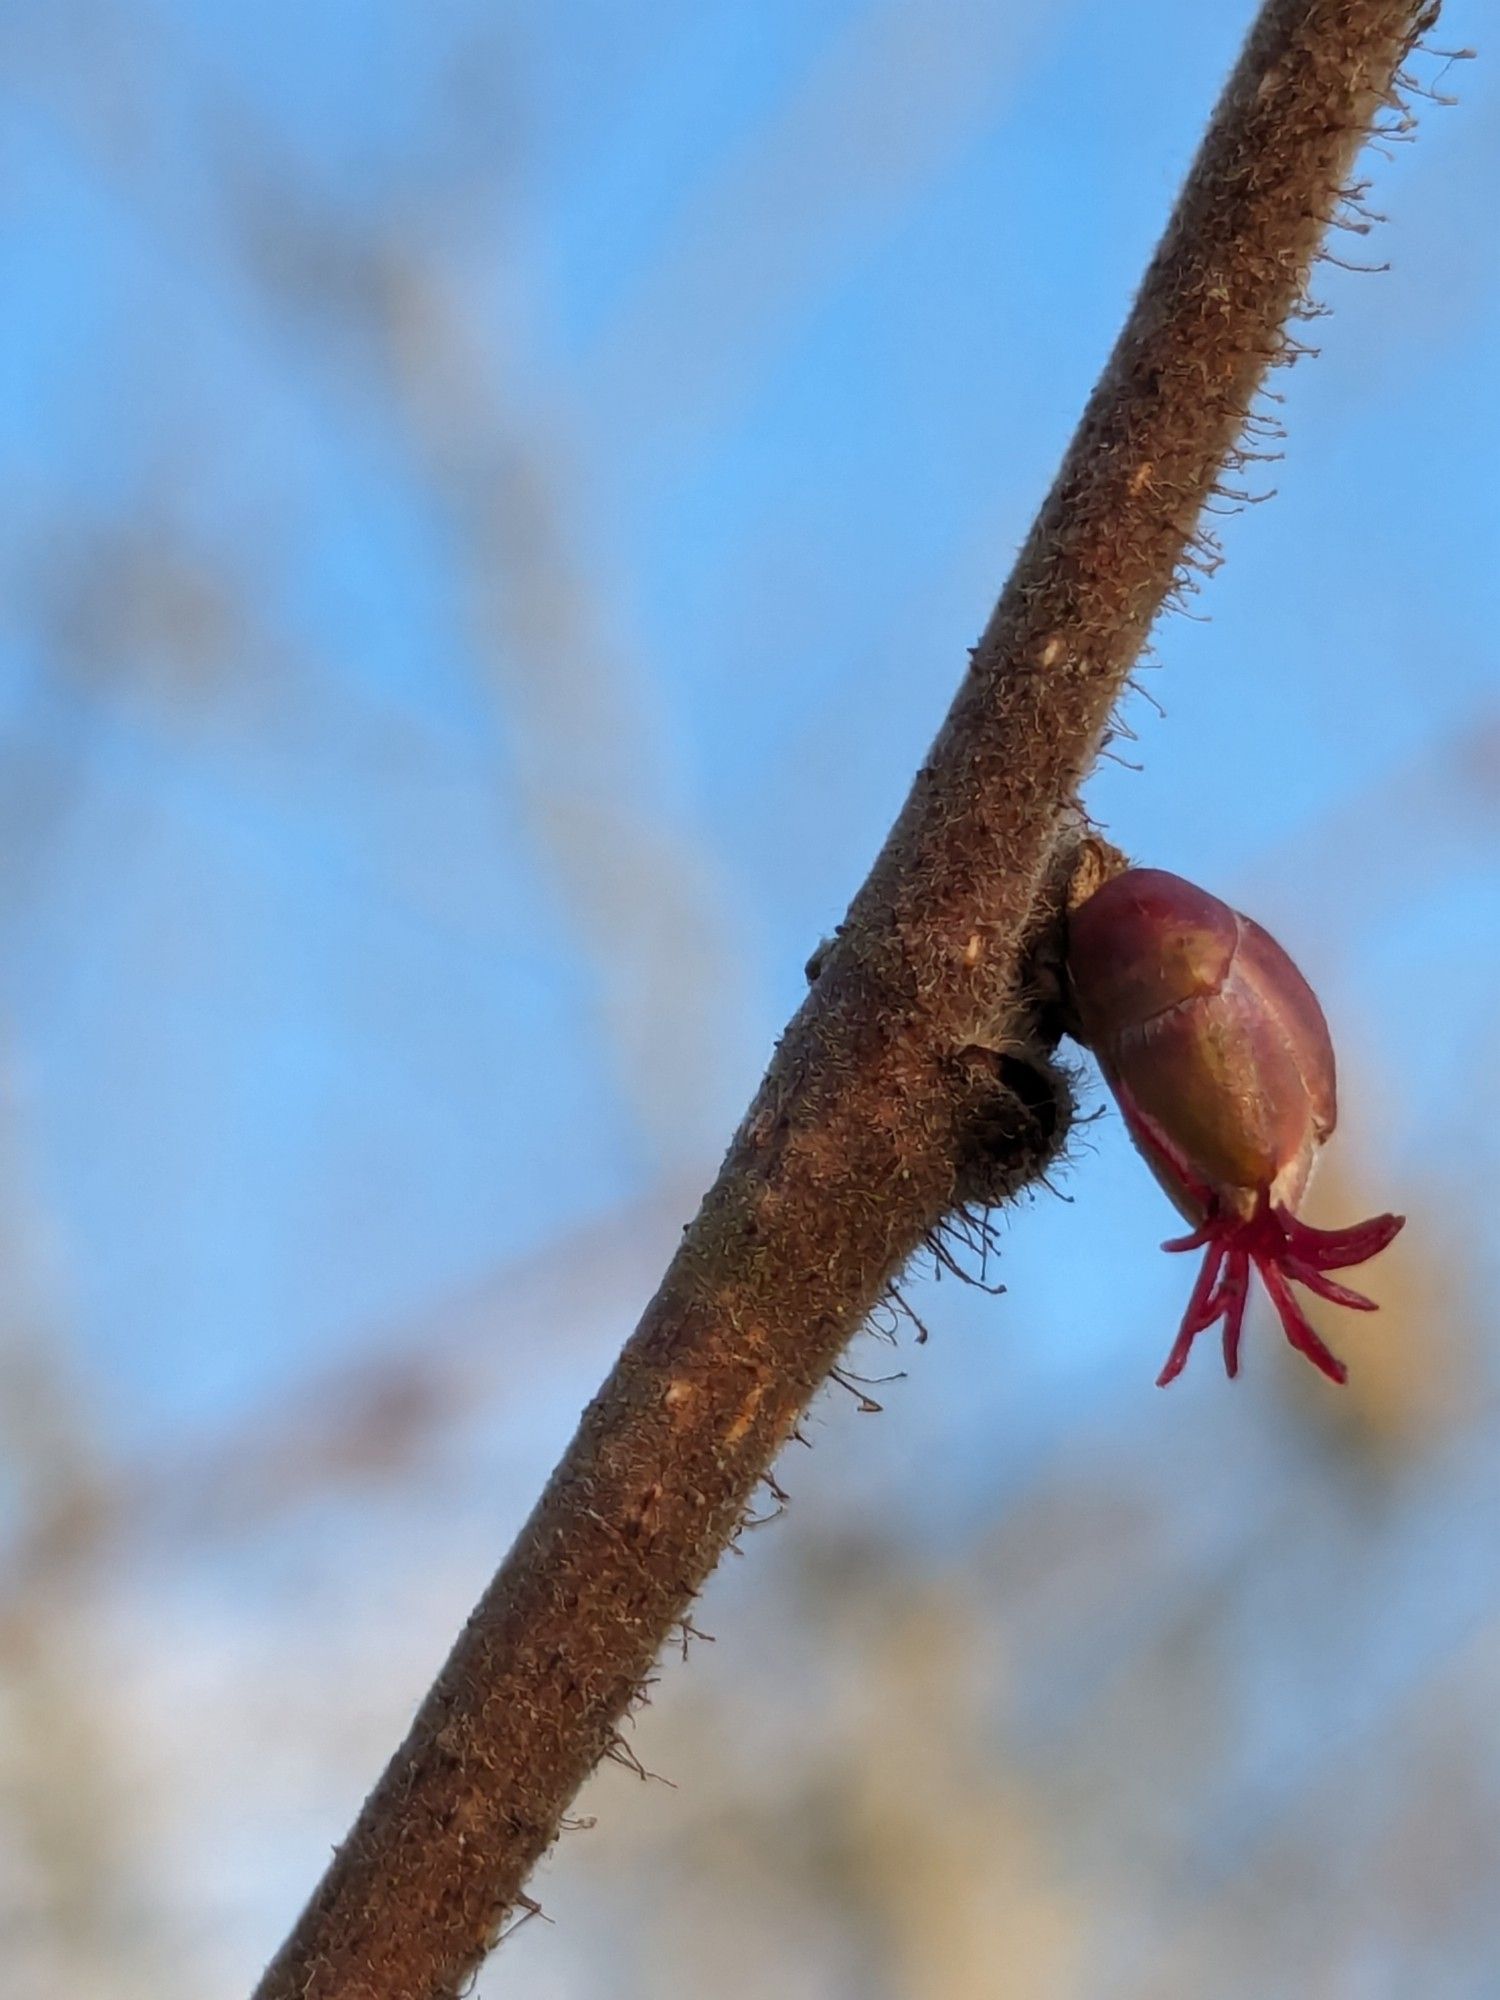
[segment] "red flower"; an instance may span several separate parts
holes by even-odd
[[[1222,1319],[1225,1368],[1236,1376],[1252,1264],[1258,1272],[1292,1346],[1336,1383],[1348,1372],[1314,1332],[1291,1288],[1293,1282],[1324,1298],[1362,1311],[1374,1303],[1326,1274],[1368,1261],[1393,1240],[1405,1219],[1388,1213],[1341,1230],[1318,1230],[1297,1217],[1317,1151],[1335,1128],[1335,1060],[1324,1015],[1310,987],[1285,952],[1263,929],[1203,890],[1166,871],[1132,868],[1110,879],[1071,915],[1068,959],[1077,1015],[1136,1145],[1193,1231],[1163,1248],[1206,1253],[1179,1332],[1158,1382],[1163,1387],[1181,1372],[1196,1336]]]

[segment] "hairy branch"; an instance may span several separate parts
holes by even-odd
[[[1285,329],[1360,145],[1394,97],[1401,60],[1438,10],[1411,0],[1268,0],[1229,83],[1132,312],[912,794],[837,937],[820,955],[812,985],[663,1283],[294,1932],[264,1977],[258,2000],[448,2000],[482,1959],[581,1782],[617,1741],[617,1727],[668,1636],[741,1523],[749,1497],[816,1389],[906,1259],[957,1207],[1001,1198],[1041,1171],[1066,1126],[1067,1093],[1048,1063],[1059,1026],[1037,955],[1070,873],[1078,787],[1153,618],[1212,555],[1198,524],[1235,452],[1264,370],[1291,351]]]

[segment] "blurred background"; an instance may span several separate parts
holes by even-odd
[[[0,1965],[12,2000],[243,1996],[313,1883],[645,1299],[936,725],[1120,322],[1253,7],[1182,0],[645,0],[638,4],[10,0],[0,36]],[[537,1883],[541,1903],[479,1983],[550,1999],[718,1994],[1032,2000],[1467,2000],[1500,1992],[1500,1389],[1495,1358],[1497,616],[1500,83],[1484,61],[1445,78],[1463,101],[1369,163],[1389,228],[1332,247],[1389,275],[1320,271],[1322,357],[1276,379],[1290,433],[1276,503],[1222,524],[1230,561],[1189,618],[1171,618],[1089,802],[1118,842],[1248,907],[1288,944],[1323,996],[1342,1053],[1345,1115],[1319,1189],[1324,1220],[1403,1208],[1411,1225],[1367,1279],[1385,1311],[1325,1328],[1354,1371],[1342,1394],[1291,1359],[1260,1313],[1233,1389],[1205,1351],[1169,1395],[1154,1390],[1187,1280],[1155,1247],[1174,1219],[1110,1113],[1080,1127],[1059,1184],[1001,1220],[1000,1300],[924,1274],[909,1290],[933,1338],[859,1351],[885,1414],[831,1392],[779,1469],[792,1505],[717,1576],[630,1741],[656,1783],[607,1767]],[[1478,38],[1482,0],[1450,0],[1442,44]]]

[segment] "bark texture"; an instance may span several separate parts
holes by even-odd
[[[1066,1128],[1067,1093],[1048,1061],[1060,1022],[1045,973],[1047,935],[1067,896],[1078,789],[1150,625],[1191,562],[1202,510],[1233,451],[1361,143],[1391,97],[1402,59],[1438,10],[1406,0],[1269,0],[1254,25],[1119,341],[899,820],[834,941],[656,1295],[313,1898],[258,1988],[258,2000],[448,2000],[474,1972],[658,1654],[739,1525],[752,1490],[883,1289],[944,1216],[966,1201],[1001,1199],[1041,1169]]]

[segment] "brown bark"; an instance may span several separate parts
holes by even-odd
[[[756,1483],[894,1273],[957,1204],[1011,1191],[1040,1169],[1066,1121],[1066,1096],[1047,1059],[1059,1025],[1035,959],[1068,876],[1076,792],[1149,626],[1191,562],[1200,513],[1234,447],[1362,139],[1392,94],[1399,63],[1438,10],[1409,0],[1268,0],[1234,71],[1124,330],[909,799],[836,938],[658,1292],[304,1914],[257,1989],[260,2000],[447,2000],[474,1970],[671,1632],[737,1528]]]

